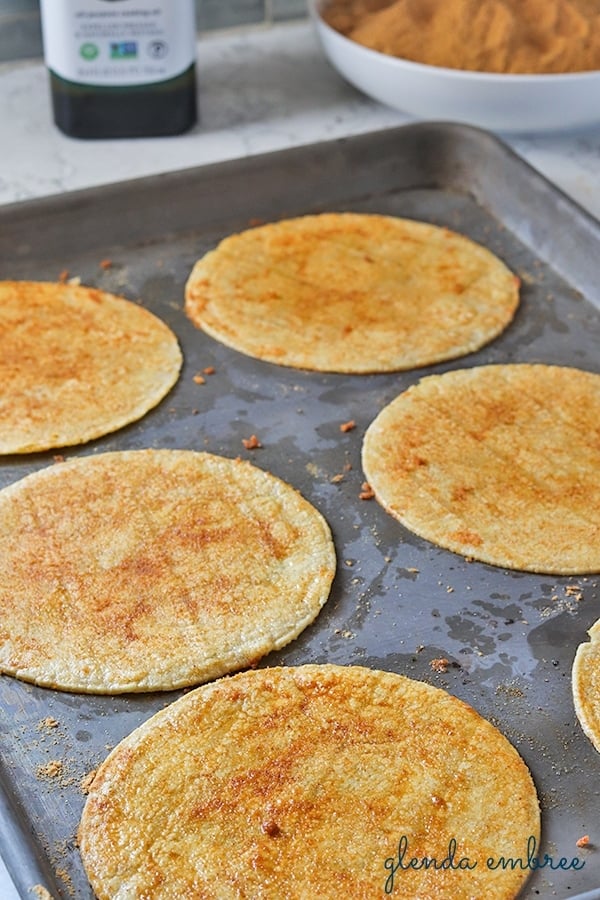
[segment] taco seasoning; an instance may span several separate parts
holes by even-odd
[[[381,53],[435,66],[472,71],[520,74],[555,74],[600,69],[600,0],[331,0],[323,15],[329,25],[351,39]]]

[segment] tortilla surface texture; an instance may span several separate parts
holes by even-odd
[[[279,221],[231,235],[196,263],[186,285],[186,311],[194,324],[225,345],[250,356],[284,366],[339,373],[361,373],[395,371],[422,366],[472,353],[499,335],[512,320],[519,301],[519,281],[498,258],[482,246],[451,230],[416,221],[374,214],[326,213]]]
[[[182,356],[175,336],[164,322],[135,303],[96,289],[66,283],[2,281],[0,290],[0,454],[21,454],[84,443],[138,420],[159,403],[177,381],[182,363]]]
[[[600,619],[591,628],[589,632],[591,640],[581,644],[578,648],[574,659],[572,673],[572,685],[574,704],[576,713],[583,730],[596,749],[600,753]]]
[[[43,686],[79,692],[102,693],[166,690],[199,683],[257,662],[264,655],[289,643],[316,617],[327,598],[335,571],[335,554],[328,525],[319,512],[288,484],[244,461],[180,450],[142,450],[100,454],[54,465],[20,480],[0,493],[0,671]]]
[[[476,367],[423,378],[384,408],[367,429],[361,453],[366,478],[381,505],[411,531],[440,546],[473,559],[512,569],[551,574],[579,574],[600,572],[600,375],[571,368],[543,365],[513,364]]]
[[[123,740],[100,766],[90,790],[79,827],[79,844],[86,871],[99,900],[145,897],[161,900],[174,897],[323,900],[379,900],[387,894],[405,899],[504,900],[515,897],[529,874],[521,868],[486,865],[500,856],[525,859],[529,838],[539,839],[539,807],[535,788],[525,763],[502,734],[466,704],[442,690],[399,675],[358,667],[308,665],[248,671],[198,688],[162,710]],[[436,859],[438,867],[409,868],[409,859]],[[440,865],[450,856],[456,868]]]

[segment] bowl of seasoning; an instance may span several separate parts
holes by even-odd
[[[308,0],[317,35],[331,64],[349,82],[371,98],[416,118],[452,120],[501,132],[534,132],[582,128],[600,122],[600,3],[596,0]]]

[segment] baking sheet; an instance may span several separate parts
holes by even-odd
[[[150,447],[187,448],[244,457],[295,485],[325,516],[332,527],[339,565],[330,599],[317,620],[289,647],[264,659],[261,665],[319,663],[359,664],[398,672],[444,688],[469,703],[511,739],[531,769],[542,802],[542,856],[586,860],[583,869],[534,870],[521,897],[566,897],[600,886],[600,756],[582,733],[571,704],[570,675],[574,651],[600,613],[599,577],[559,578],[509,571],[466,560],[412,535],[372,501],[360,501],[362,436],[379,409],[424,375],[480,364],[537,361],[600,371],[600,225],[490,134],[457,124],[427,123],[5,207],[0,210],[0,278],[55,279],[65,270],[89,284],[136,299],[167,322],[178,336],[185,360],[180,380],[168,397],[141,421],[86,446],[57,451],[67,458],[114,450]],[[183,285],[196,259],[225,235],[255,222],[316,211],[344,209],[406,216],[449,226],[485,244],[522,277],[522,304],[511,327],[491,345],[462,359],[405,373],[355,376],[302,372],[258,362],[225,347],[193,328],[183,313]],[[0,675],[0,850],[23,898],[39,883],[56,898],[92,897],[76,848],[75,832],[85,797],[80,784],[124,735],[180,694],[97,697],[46,690]],[[0,488],[53,462],[54,453],[0,459]],[[448,672],[434,672],[430,661],[443,656],[451,662]],[[241,442],[254,433],[263,447],[249,452]],[[201,385],[193,376],[209,365],[216,371]],[[580,851],[575,841],[588,833],[591,848]],[[343,433],[339,425],[353,418],[356,429]]]

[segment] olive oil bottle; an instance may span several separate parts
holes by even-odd
[[[196,77],[195,72],[196,41],[194,0],[41,0],[42,28],[45,60],[49,73],[54,120],[59,129],[69,136],[87,139],[163,136],[182,133],[193,126],[197,118]]]

